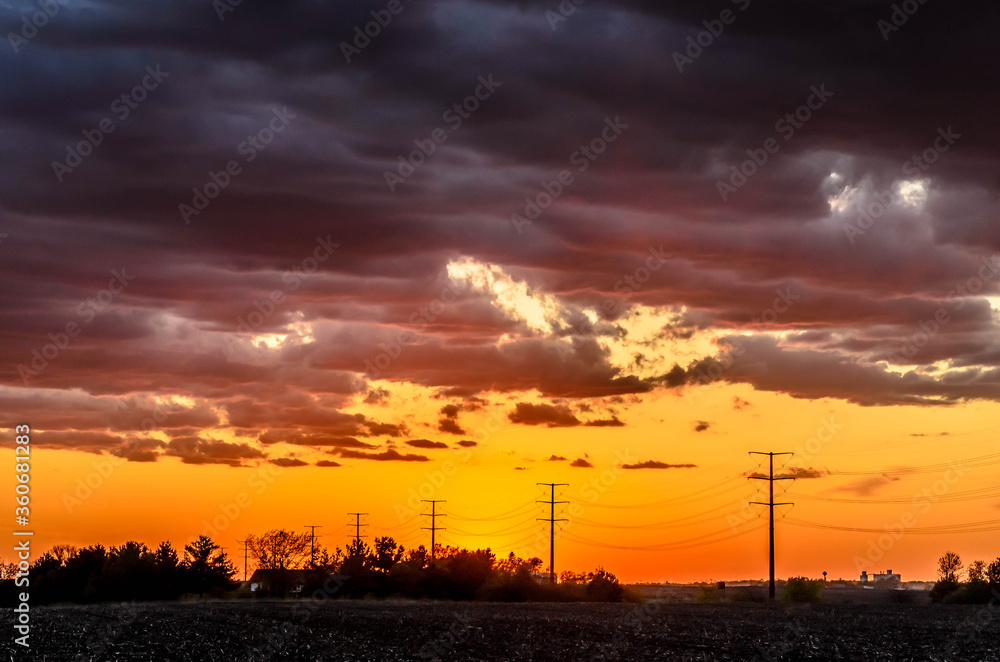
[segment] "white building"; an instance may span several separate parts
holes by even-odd
[[[861,583],[867,583],[869,580],[873,582],[884,581],[890,581],[901,582],[901,575],[897,573],[893,573],[890,568],[883,573],[873,573],[869,579],[868,571],[862,571],[860,578]]]

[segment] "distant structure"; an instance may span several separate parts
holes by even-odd
[[[306,571],[302,570],[257,569],[250,578],[249,582],[251,594],[258,595],[273,595],[278,596],[291,595],[296,596],[301,594],[306,582]]]
[[[892,581],[901,582],[901,574],[897,573],[893,573],[890,568],[883,573],[875,573],[869,578],[867,571],[862,571],[860,577],[860,583],[868,583],[870,579],[872,582],[885,581]]]

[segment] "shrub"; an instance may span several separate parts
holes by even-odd
[[[695,598],[696,603],[716,603],[721,601],[723,596],[717,586],[713,585],[702,585],[699,593]]]
[[[780,597],[781,601],[787,603],[817,603],[821,601],[821,596],[823,589],[823,583],[818,580],[813,580],[803,577],[793,577],[788,580],[782,589]]]
[[[767,602],[767,591],[766,587],[747,586],[742,587],[731,587],[727,589],[728,597],[729,601],[733,602],[750,603],[763,603]]]
[[[890,602],[894,604],[912,604],[916,602],[914,592],[912,591],[901,589],[895,589],[890,592]]]
[[[609,602],[622,602],[625,594],[624,589],[614,574],[606,571],[602,568],[598,568],[591,576],[590,582],[587,584],[586,591],[587,598],[592,601]]]
[[[958,591],[959,587],[958,583],[954,581],[947,581],[946,580],[936,582],[929,594],[932,602],[939,603],[952,600],[947,600],[950,596]]]

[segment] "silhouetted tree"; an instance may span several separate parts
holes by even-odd
[[[154,552],[155,578],[155,598],[160,599],[172,599],[178,597],[185,589],[186,572],[180,561],[177,552],[169,542],[165,541],[160,543]]]
[[[992,587],[996,587],[1000,586],[1000,558],[998,558],[989,564],[986,573],[988,582]]]
[[[600,567],[598,567],[594,572],[589,574],[589,581],[586,588],[586,594],[589,599],[604,602],[621,602],[624,596],[624,589],[621,585],[616,576]]]
[[[964,566],[958,554],[948,551],[940,558],[938,563],[939,581],[949,583],[957,583],[959,578],[960,573]]]
[[[12,562],[10,563],[4,562],[0,562],[0,580],[5,581],[15,579],[18,571],[18,567],[16,563]]]
[[[958,580],[963,565],[958,554],[948,551],[938,560],[938,567],[939,579],[930,591],[930,597],[933,602],[955,601],[958,596],[959,587]]]
[[[294,532],[282,529],[276,529],[259,536],[248,535],[246,544],[259,569],[270,570],[304,568],[311,556],[312,540],[308,534]]]
[[[190,544],[185,546],[185,554],[184,567],[188,576],[188,584],[190,591],[199,594],[228,587],[235,573],[235,569],[225,553],[221,551],[221,547],[212,541],[210,537],[203,535]]]
[[[395,542],[393,538],[389,537],[379,537],[375,539],[372,566],[378,571],[384,573],[388,573],[391,568],[402,560],[405,551],[403,547]]]
[[[149,599],[153,587],[155,560],[151,551],[143,542],[129,541],[124,544],[110,549],[100,574],[100,599],[125,600]]]
[[[103,545],[98,544],[79,549],[75,555],[65,561],[65,573],[59,573],[58,586],[58,594],[66,596],[66,600],[81,602],[96,601],[102,599],[99,589],[99,580],[101,572],[108,556],[108,552]]]
[[[569,570],[560,573],[559,578],[560,584],[584,584],[588,582],[588,577],[587,573],[579,573]]]

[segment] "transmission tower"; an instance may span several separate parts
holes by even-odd
[[[537,483],[538,486],[549,486],[551,491],[549,500],[540,500],[535,503],[546,503],[550,505],[550,518],[536,518],[541,521],[548,521],[550,524],[550,565],[549,567],[550,583],[555,585],[554,554],[554,536],[555,530],[554,526],[557,521],[568,521],[564,518],[555,518],[555,514],[554,509],[555,505],[568,503],[568,501],[555,501],[555,488],[558,486],[568,486],[568,484],[560,483]]]
[[[360,533],[360,528],[363,526],[368,526],[368,524],[362,524],[360,520],[361,516],[369,514],[366,512],[352,512],[347,514],[355,518],[355,522],[351,525],[355,527],[355,537],[354,535],[356,545],[360,543],[360,539],[367,536],[362,536]]]
[[[794,480],[793,476],[774,476],[774,455],[792,455],[792,452],[750,452],[750,454],[767,455],[769,459],[769,473],[768,477],[760,476],[751,476],[747,479],[767,480],[769,484],[769,502],[749,502],[758,505],[765,505],[769,507],[769,598],[773,600],[775,595],[774,515],[774,506],[795,505],[790,502],[774,503],[774,480]]]
[[[438,527],[436,524],[436,518],[447,516],[444,514],[440,514],[436,513],[436,503],[444,503],[447,501],[441,500],[422,500],[422,502],[427,502],[431,503],[432,507],[431,513],[423,513],[422,516],[429,516],[431,519],[431,527],[420,527],[426,530],[429,529],[431,532],[431,555],[432,561],[435,557],[436,539],[436,530],[444,530],[443,527]]]

